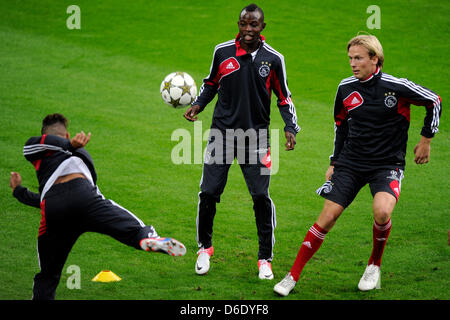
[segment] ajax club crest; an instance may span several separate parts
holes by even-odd
[[[395,92],[387,92],[389,93],[385,93],[385,96],[384,103],[386,107],[390,108],[394,107],[397,103],[397,98],[395,96]]]
[[[271,64],[267,62],[262,61],[258,71],[260,76],[265,78],[266,77],[270,74],[270,68]]]

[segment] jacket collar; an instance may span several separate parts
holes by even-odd
[[[371,74],[370,76],[363,80],[360,80],[360,83],[371,83],[373,79],[378,78],[381,76],[381,69],[378,65],[377,68],[375,72],[376,73]]]
[[[243,49],[239,41],[240,40],[240,36],[239,33],[238,33],[235,39],[236,48],[236,56],[242,56],[248,53]],[[261,35],[260,36],[261,43],[265,41],[265,37]]]

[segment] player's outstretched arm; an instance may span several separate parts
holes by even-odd
[[[431,140],[433,138],[427,138],[423,136],[422,136],[420,140],[414,149],[414,153],[415,157],[414,160],[416,164],[424,164],[429,162],[430,158],[430,154],[431,146],[430,148]]]
[[[18,201],[24,204],[38,208],[40,208],[40,197],[38,193],[31,192],[26,187],[21,186],[22,180],[21,175],[17,172],[11,172],[10,177],[10,186],[13,192],[13,196],[18,199]]]
[[[21,185],[22,181],[22,179],[19,173],[17,172],[11,172],[10,177],[10,186],[13,191],[14,191],[17,186]]]

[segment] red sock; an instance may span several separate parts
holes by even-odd
[[[373,248],[371,256],[369,260],[368,265],[373,264],[380,266],[383,253],[385,246],[391,230],[391,219],[386,224],[380,225],[374,221],[373,230]]]
[[[302,244],[300,248],[295,261],[290,271],[291,274],[295,281],[298,281],[303,268],[310,259],[320,247],[324,239],[327,232],[315,223],[310,229],[309,229]]]

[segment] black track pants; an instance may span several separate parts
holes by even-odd
[[[33,299],[54,299],[56,288],[59,282],[62,270],[69,253],[79,236],[85,232],[96,232],[108,235],[129,246],[140,249],[140,239],[158,235],[152,226],[147,226],[133,214],[110,200],[105,199],[100,193],[97,188],[93,186],[85,179],[75,179],[68,182],[54,185],[46,194],[44,199],[41,203],[41,211],[42,217],[38,240],[38,249],[40,272],[34,277]]]
[[[276,224],[276,214],[275,207],[269,195],[270,175],[261,173],[268,171],[259,160],[257,164],[240,164],[241,169],[254,204],[253,206],[256,222],[259,244],[258,259],[265,259],[271,261],[273,257],[274,231]],[[200,186],[197,221],[197,241],[199,247],[207,248],[212,246],[213,222],[216,211],[216,203],[220,202],[220,197],[224,190],[227,180],[230,164],[204,163],[203,169],[203,173]]]

